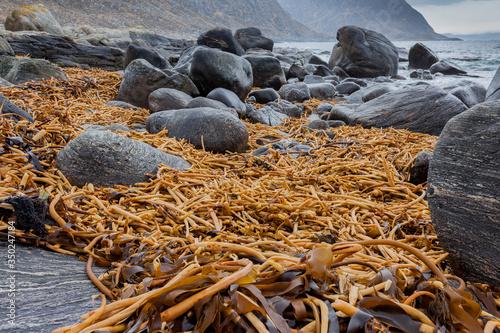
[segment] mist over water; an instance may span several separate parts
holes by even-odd
[[[480,83],[487,88],[496,71],[500,66],[500,40],[494,40],[492,41],[427,41],[421,42],[435,52],[439,59],[448,60],[462,67],[471,76],[438,76],[433,80],[429,81],[431,84],[441,86],[449,85],[464,80],[468,80]],[[336,42],[285,42],[275,44],[275,48],[296,48],[302,50],[309,50],[327,62],[329,60],[332,49]],[[407,78],[413,70],[408,70],[408,62],[401,62],[397,73]],[[417,42],[415,41],[395,41],[394,44],[398,47],[403,47],[408,50]]]

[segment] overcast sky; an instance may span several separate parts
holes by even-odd
[[[492,32],[500,32],[500,0],[405,0],[411,5],[421,13],[422,13],[434,30],[439,33],[470,34]]]

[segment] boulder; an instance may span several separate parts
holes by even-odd
[[[308,86],[304,83],[300,82],[299,83],[287,84],[282,86],[278,92],[281,98],[288,101],[301,103],[305,101],[310,99],[311,97]]]
[[[60,25],[55,19],[48,9],[42,4],[39,5],[23,6],[15,10],[5,18],[5,29],[12,31],[43,31],[52,34],[60,35],[64,33]]]
[[[367,88],[363,90],[362,100],[363,102],[367,102],[371,100],[381,96],[391,91],[392,90],[389,86],[383,85],[374,85],[374,86]]]
[[[289,117],[294,117],[299,118],[303,115],[304,111],[304,106],[300,104],[298,105],[285,100],[282,100],[278,102],[270,102],[266,105],[276,111],[286,115]]]
[[[389,76],[397,74],[399,57],[397,48],[383,35],[377,32],[354,26],[344,26],[338,30],[337,35],[338,44],[334,46],[329,62],[329,68],[334,69],[337,65],[344,69],[350,76],[357,77],[366,77]]]
[[[261,123],[270,126],[277,126],[282,123],[284,119],[288,118],[288,116],[282,113],[277,111],[273,108],[269,106],[265,106],[261,108],[253,110],[254,111],[249,112],[248,116],[249,120],[253,123]]]
[[[11,101],[4,96],[5,95],[0,94],[0,106],[3,106],[0,111],[1,114],[13,114],[12,116],[8,116],[9,118],[11,117],[17,120],[27,119],[30,122],[34,122],[34,120],[32,116],[27,112],[11,102]]]
[[[215,48],[240,56],[245,55],[245,51],[235,38],[233,35],[231,30],[226,28],[220,27],[215,27],[202,34],[198,37],[197,44],[207,46],[211,48]]]
[[[5,37],[0,35],[0,56],[6,55],[9,56],[14,56],[14,52],[7,40],[6,41]]]
[[[251,55],[246,55],[242,57],[247,60],[251,64],[253,76],[253,86],[256,87],[265,88],[270,87],[277,90],[283,85],[286,84],[286,78],[280,62],[277,58],[271,56]]]
[[[137,43],[131,43],[127,48],[125,53],[124,60],[124,70],[134,59],[143,59],[147,61],[152,65],[160,69],[171,69],[172,67],[170,64],[158,51],[151,47],[140,45]]]
[[[351,82],[355,83],[361,87],[367,87],[367,85],[368,85],[364,79],[350,77],[342,80],[341,83]],[[380,77],[376,78],[374,80],[376,83],[376,80],[380,78]]]
[[[252,27],[237,29],[234,34],[235,38],[245,51],[252,48],[258,48],[273,51],[274,41],[270,39],[263,36],[259,28]]]
[[[240,99],[234,92],[224,88],[216,88],[210,92],[207,96],[207,98],[223,103],[227,107],[235,109],[241,113],[246,113],[247,106]]]
[[[309,129],[318,130],[325,130],[329,128],[330,126],[328,122],[324,120],[318,119],[314,119],[316,120],[312,120],[307,126]]]
[[[399,59],[399,62],[408,62],[409,60],[409,52],[406,48],[402,47],[397,47]]]
[[[111,106],[123,108],[124,109],[128,109],[135,108],[137,107],[133,105],[122,101],[112,100],[110,102],[109,100],[106,104]]]
[[[487,90],[485,101],[491,101],[495,100],[500,99],[500,67],[499,67],[496,72]]]
[[[225,88],[232,91],[242,100],[246,98],[253,85],[253,77],[251,64],[246,60],[233,54],[215,49],[206,48],[198,49],[194,52],[192,62],[190,68],[189,76],[196,85],[202,95],[206,95],[215,88]]]
[[[333,108],[334,106],[331,104],[327,102],[325,102],[320,104],[319,104],[316,110],[317,115],[320,117],[324,114],[328,114]]]
[[[436,56],[434,52],[422,43],[417,43],[411,47],[408,54],[409,66],[410,69],[424,69],[424,70],[428,69],[435,63],[439,61],[438,57]]]
[[[429,165],[433,155],[433,153],[428,151],[423,151],[417,155],[414,162],[409,171],[410,176],[409,178],[409,182],[415,185],[423,184],[423,183],[427,182]]]
[[[481,103],[485,101],[486,93],[486,89],[482,85],[472,81],[463,80],[465,81],[460,82],[456,87],[445,89],[450,93],[458,98],[469,108],[477,104]]]
[[[174,169],[185,169],[190,167],[190,163],[177,156],[167,154],[145,143],[127,138],[108,131],[86,131],[69,142],[56,156],[57,168],[70,180],[73,185],[81,187],[87,183],[91,183],[97,186],[111,187],[115,185],[124,185],[129,186],[136,183],[149,181],[149,175],[155,175],[159,164],[164,164]]]
[[[327,121],[341,121],[347,124],[349,124],[350,120],[350,115],[354,112],[355,108],[345,104],[338,104],[334,106],[333,107],[330,111],[327,118]]]
[[[433,74],[437,73],[441,73],[445,75],[455,75],[466,74],[467,72],[465,71],[457,65],[451,62],[443,60],[440,60],[429,68],[430,73]]]
[[[325,82],[323,78],[324,77],[322,77],[318,75],[311,75],[309,74],[305,76],[303,82],[307,84],[318,83],[323,83]]]
[[[411,131],[433,135],[439,135],[448,120],[468,109],[459,99],[440,88],[433,86],[415,86],[390,92],[357,107],[354,112],[350,115],[348,125],[361,125],[364,127],[380,127],[384,128],[393,127],[397,129],[407,129]]]
[[[310,58],[309,57],[308,63],[316,65],[319,65],[328,66],[327,62],[322,59],[318,56],[313,54]]]
[[[286,74],[286,79],[295,78],[299,79],[300,81],[304,80],[305,76],[310,74],[312,73],[310,73],[302,67],[296,64],[292,64],[288,70],[288,71]]]
[[[148,97],[154,91],[161,88],[171,88],[181,90],[187,93],[191,92],[194,96],[197,90],[193,83],[186,77],[181,74],[174,72],[168,72],[173,75],[170,76],[165,72],[154,66],[144,59],[136,59],[129,64],[126,69],[119,89],[118,95],[116,99],[125,102],[132,104],[139,107],[148,108],[149,104]]]
[[[323,77],[332,76],[330,75],[335,75],[333,71],[328,68],[327,66],[323,65],[317,65],[315,70],[313,74],[316,75]]]
[[[168,88],[161,88],[154,91],[149,95],[148,99],[149,109],[152,113],[169,110],[180,109],[186,108],[188,103],[194,99],[189,95],[179,90]]]
[[[255,97],[256,102],[260,104],[266,104],[269,102],[275,101],[275,100],[279,99],[279,96],[277,92],[272,88],[267,88],[265,89],[255,90],[250,93],[248,97]]]
[[[57,66],[46,60],[26,58],[23,57],[14,62],[13,66],[4,78],[8,81],[14,84],[20,84],[31,81],[36,81],[44,79],[56,78],[62,80],[67,80],[68,78],[66,74]]]
[[[16,55],[24,55],[29,54],[31,58],[38,58],[45,59],[62,67],[77,67],[88,68],[93,67],[102,69],[115,71],[123,69],[124,52],[120,49],[106,46],[97,46],[77,44],[74,40],[67,36],[51,35],[29,32],[7,34],[6,37]]]
[[[500,286],[500,257],[498,253],[498,239],[500,239],[500,198],[498,194],[500,186],[500,159],[499,148],[500,126],[500,101],[493,101],[479,104],[451,119],[443,130],[435,147],[433,157],[429,166],[428,187],[428,202],[433,225],[441,245],[450,255],[447,261],[455,274],[466,280]]]
[[[336,93],[336,89],[334,85],[330,83],[310,83],[312,84],[307,84],[307,86],[309,90],[311,98],[316,98],[322,100],[331,100],[335,94]]]
[[[217,100],[199,96],[191,100],[185,107],[186,108],[196,108],[205,107],[217,109],[222,109],[227,108],[227,105]]]
[[[361,87],[357,84],[353,82],[343,82],[339,84],[338,84],[335,88],[338,94],[345,95],[350,95],[355,92],[361,89]]]
[[[341,79],[349,78],[349,74],[346,73],[344,69],[338,66],[334,66],[332,70],[337,77]]]
[[[204,148],[208,151],[219,153],[232,152],[244,152],[247,148],[249,134],[246,125],[238,118],[228,111],[209,108],[194,108],[190,109],[175,110],[155,113],[148,117],[146,121],[146,127],[149,133],[157,133],[164,129],[168,130],[168,136],[186,140],[192,144],[198,149]]]

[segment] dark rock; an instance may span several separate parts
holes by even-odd
[[[438,57],[434,53],[433,51],[428,48],[428,47],[421,43],[417,43],[411,47],[409,51],[409,69],[428,69],[435,63],[439,61]]]
[[[238,42],[233,35],[231,30],[226,28],[220,27],[215,27],[202,34],[198,37],[197,44],[219,49],[223,51],[229,52],[236,55],[241,56],[246,53],[243,48]]]
[[[350,76],[357,77],[367,77],[388,76],[397,74],[399,57],[397,48],[383,35],[374,31],[354,26],[344,26],[337,31],[337,40],[340,42],[334,46],[329,63],[329,68],[333,68],[339,66],[345,70]]]
[[[154,48],[141,45],[135,43],[131,43],[127,48],[125,53],[124,60],[124,70],[134,59],[143,59],[147,61],[152,65],[160,69],[171,69],[172,67],[168,61],[157,51]]]
[[[491,101],[495,100],[500,99],[500,67],[498,68],[487,90],[485,101]]]
[[[317,107],[316,112],[320,117],[322,115],[328,113],[332,110],[334,106],[332,104],[325,102],[326,103],[322,103]]]
[[[188,76],[169,69],[164,69],[162,70],[167,76],[167,87],[165,88],[170,88],[178,90],[192,96],[197,96],[200,94],[197,87],[193,82]]]
[[[398,52],[399,62],[408,62],[409,60],[409,52],[406,48],[402,47],[397,47]]]
[[[367,102],[371,100],[381,96],[391,91],[392,90],[391,88],[387,86],[386,86],[377,85],[373,86],[363,90],[362,100],[363,102]]]
[[[429,165],[433,155],[433,153],[428,151],[424,151],[418,154],[409,171],[410,175],[409,182],[415,185],[423,184],[423,183],[427,182],[428,173]]]
[[[5,78],[10,71],[11,71],[13,67],[17,65],[19,61],[16,57],[12,56],[0,56],[0,77]]]
[[[13,84],[6,80],[1,77],[0,78],[0,87],[10,86],[14,85]]]
[[[500,257],[497,249],[500,236],[500,199],[497,192],[500,187],[500,156],[499,152],[500,128],[500,101],[492,101],[477,105],[450,120],[442,132],[436,145],[429,169],[428,186],[428,202],[434,228],[443,249],[451,254],[447,260],[454,273],[466,280],[500,286]]]
[[[42,4],[37,4],[39,5],[24,6],[15,10],[5,18],[5,29],[12,31],[41,31],[53,34],[61,35],[63,32],[61,26],[55,19],[49,10]]]
[[[406,80],[406,78],[404,76],[400,75],[393,75],[392,74],[391,79],[396,80]]]
[[[115,185],[125,185],[129,186],[139,182],[145,182],[149,181],[148,175],[155,175],[159,164],[164,164],[174,169],[185,169],[190,167],[189,163],[177,156],[167,154],[145,143],[127,138],[109,131],[86,131],[69,142],[56,156],[57,168],[70,180],[73,185],[81,187],[87,183],[91,183],[97,186],[111,187]]]
[[[249,95],[251,97],[255,97],[257,103],[262,104],[266,104],[269,102],[275,101],[275,100],[279,99],[279,96],[277,92],[272,88],[265,88],[267,89],[256,90],[252,91]]]
[[[222,109],[227,108],[227,105],[217,100],[200,96],[193,99],[184,107],[187,108],[196,108],[205,107],[217,109]]]
[[[453,75],[466,74],[467,72],[465,71],[457,65],[451,62],[443,60],[440,60],[440,61],[432,65],[429,70],[431,74],[440,73],[444,74],[445,75]]]
[[[224,88],[216,88],[210,92],[207,96],[207,98],[215,100],[224,103],[228,107],[236,109],[238,113],[242,115],[246,113],[247,107],[234,92]]]
[[[6,37],[16,55],[24,55],[29,54],[31,58],[38,58],[45,59],[62,67],[79,67],[86,68],[93,67],[102,69],[115,71],[123,69],[124,52],[120,49],[112,47],[85,45],[75,43],[71,38],[66,36],[50,35],[23,32],[14,34]]]
[[[324,83],[324,81],[323,77],[316,75],[306,75],[304,78],[303,82],[307,84],[320,83]]]
[[[331,128],[335,128],[344,126],[348,126],[347,125],[344,121],[338,120],[329,120],[327,121],[330,127]]]
[[[161,88],[152,92],[148,97],[149,109],[152,113],[163,111],[179,109],[186,108],[188,103],[194,99],[189,95],[176,89],[166,88]]]
[[[296,78],[301,81],[304,80],[305,76],[311,74],[302,67],[296,64],[292,64],[287,73],[286,74],[286,79],[295,78]]]
[[[416,86],[387,93],[379,97],[361,105],[350,116],[349,125],[361,125],[364,127],[380,127],[384,128],[393,127],[397,129],[406,129],[416,132],[434,135],[439,135],[447,121],[456,115],[468,109],[458,98],[445,92],[444,90],[434,86]]]
[[[387,77],[378,77],[374,79],[373,82],[378,83],[394,83],[394,82],[391,78]]]
[[[328,123],[329,122],[319,119],[315,119],[317,120],[312,120],[307,126],[308,128],[318,130],[325,130],[329,128],[330,127]]]
[[[323,60],[319,57],[317,55],[313,55],[309,58],[308,63],[316,65],[322,65],[326,67],[328,66],[327,62]]]
[[[205,49],[208,47],[204,46],[194,45],[193,46],[189,46],[184,49],[180,55],[179,59],[175,65],[174,70],[180,73],[185,75],[189,75],[190,69],[194,54],[197,50],[201,49]]]
[[[126,132],[130,131],[130,128],[121,124],[111,124],[106,126],[98,125],[92,125],[87,128],[87,131],[97,130],[98,131],[111,131],[109,132],[122,131]]]
[[[424,80],[432,80],[433,78],[432,74],[427,70],[417,69],[417,70],[410,73],[410,78]]]
[[[278,93],[282,99],[292,102],[297,102],[301,103],[311,98],[310,94],[309,89],[305,83],[296,83],[292,84],[287,84],[281,87]]]
[[[13,66],[4,78],[8,81],[14,84],[20,84],[31,81],[36,81],[44,79],[56,78],[62,80],[68,80],[67,76],[59,67],[52,64],[49,61],[41,59],[32,59],[23,57],[13,64]]]
[[[269,155],[269,148],[265,146],[263,146],[258,148],[251,154],[254,156],[265,156]]]
[[[208,108],[196,108],[190,109],[175,110],[155,113],[147,118],[146,125],[148,132],[154,134],[159,132],[164,129],[168,130],[168,137],[173,137],[177,139],[184,139],[191,143],[198,149],[204,148],[208,151],[219,153],[232,152],[244,152],[247,148],[249,135],[248,130],[244,123],[230,112],[223,110]]]
[[[273,108],[269,106],[265,106],[261,108],[253,110],[254,111],[249,112],[248,116],[249,120],[253,123],[261,123],[270,126],[277,126],[281,124],[284,119],[289,117],[283,113],[277,111]]]
[[[334,106],[333,107],[328,116],[327,121],[336,120],[344,122],[344,123],[348,124],[350,120],[350,116],[354,110],[350,107],[346,105],[342,105],[338,104]]]
[[[317,76],[325,77],[333,75],[335,75],[333,71],[328,68],[327,66],[323,65],[318,65],[315,70],[314,73],[314,75],[319,75]]]
[[[276,111],[284,114],[290,117],[300,118],[303,114],[304,113],[304,109],[303,105],[297,105],[285,100],[283,100],[278,103],[276,102],[269,102],[267,105]]]
[[[0,35],[0,56],[5,55],[10,56],[14,56],[14,52],[7,40],[6,41],[5,37]]]
[[[361,89],[356,91],[350,95],[347,96],[347,103],[351,105],[362,104],[363,102],[362,97],[364,93],[363,89]]]
[[[281,66],[280,62],[277,58],[270,56],[250,55],[246,55],[242,57],[250,62],[252,68],[253,76],[253,86],[258,87],[265,88],[270,87],[277,90],[283,85],[286,84],[285,74]]]
[[[485,101],[486,93],[486,88],[479,84],[471,81],[462,81],[455,87],[451,89],[445,89],[450,93],[458,98],[469,108],[477,104],[481,103]]]
[[[259,28],[252,27],[237,29],[234,34],[235,38],[245,51],[252,48],[258,48],[273,51],[274,41],[270,39],[263,36]]]
[[[311,84],[307,84],[307,86],[309,90],[311,98],[316,98],[322,100],[331,100],[335,94],[336,90],[335,86],[333,84],[329,83],[313,83]]]
[[[123,108],[124,109],[128,109],[135,108],[137,107],[133,105],[122,101],[112,100],[110,102],[109,100],[106,104],[111,106]]]
[[[340,83],[340,78],[336,75],[329,75],[323,78],[325,82],[328,82],[333,84],[336,85]]]
[[[346,78],[342,80],[341,83],[351,82],[355,83],[361,87],[367,87],[367,84],[365,80],[357,78]],[[375,80],[379,78],[377,76],[377,78]]]
[[[339,84],[335,87],[335,88],[338,94],[345,95],[349,95],[361,89],[361,87],[357,84],[353,82],[343,82]]]
[[[252,67],[248,61],[240,57],[233,54],[215,49],[199,49],[194,53],[189,75],[203,96],[216,88],[225,88],[234,92],[242,101],[246,98],[253,85],[253,80]]]
[[[349,77],[349,74],[346,73],[343,68],[339,67],[340,66],[336,66],[332,69],[334,73],[334,74],[340,78],[340,79],[344,79]]]
[[[4,105],[3,106],[0,111],[1,114],[14,114],[12,117],[17,120],[27,119],[30,122],[34,122],[34,120],[32,116],[27,112],[14,104],[2,94],[0,94],[0,106]]]

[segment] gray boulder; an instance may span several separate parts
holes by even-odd
[[[441,73],[445,75],[455,75],[466,74],[467,72],[465,71],[457,65],[451,62],[443,60],[440,60],[440,61],[432,65],[429,69],[430,73],[432,74]]]
[[[7,116],[19,120],[25,119],[30,122],[34,122],[34,120],[32,116],[27,112],[14,104],[2,94],[0,94],[0,106],[3,105],[3,106],[0,111],[1,114],[14,114],[11,116]]]
[[[491,101],[495,100],[500,99],[500,67],[498,68],[487,90],[485,101]]]
[[[145,143],[127,138],[108,131],[86,131],[69,142],[56,156],[57,168],[76,186],[83,186],[87,183],[91,183],[97,186],[111,187],[115,185],[124,185],[129,186],[139,182],[147,182],[149,179],[148,175],[155,175],[159,164],[164,164],[174,169],[185,169],[190,167],[190,163],[179,157],[167,154]]]
[[[185,75],[189,75],[190,70],[192,61],[195,52],[200,49],[206,49],[207,47],[208,46],[193,45],[185,48],[181,53],[177,62],[174,67],[174,70],[180,73]]]
[[[458,98],[469,108],[477,104],[481,103],[485,101],[486,93],[486,88],[479,84],[475,82],[469,81],[462,81],[456,86],[452,88],[445,89],[451,94]]]
[[[286,84],[286,78],[280,62],[277,58],[271,56],[253,55],[246,55],[242,57],[247,60],[251,64],[253,75],[253,86],[256,87],[265,88],[270,87],[277,90],[283,85]]]
[[[247,105],[241,101],[237,95],[233,91],[223,88],[216,88],[210,92],[207,96],[207,98],[223,103],[226,107],[233,108],[241,114],[245,114],[247,109]]]
[[[188,103],[194,99],[189,95],[179,90],[168,88],[161,88],[154,91],[150,94],[148,98],[149,110],[153,113],[161,111],[171,110],[178,109],[186,108]]]
[[[266,104],[269,102],[275,101],[275,100],[279,99],[279,96],[277,92],[272,88],[264,88],[266,89],[255,90],[251,92],[250,91],[249,97],[255,97],[256,102],[260,104]]]
[[[141,45],[137,43],[131,43],[127,48],[125,53],[124,60],[124,70],[134,59],[144,59],[148,61],[152,65],[160,69],[171,69],[172,67],[166,58],[161,55],[158,51],[153,48],[149,46]]]
[[[389,86],[383,85],[377,85],[370,87],[363,90],[362,100],[363,102],[367,102],[371,100],[381,96],[391,91],[392,90]]]
[[[261,123],[270,126],[277,126],[282,123],[284,119],[289,117],[283,113],[277,111],[273,108],[269,106],[265,106],[263,107],[252,111],[248,113],[249,120],[253,123]]]
[[[319,83],[323,83],[325,82],[323,78],[324,77],[322,77],[318,75],[306,75],[303,80],[303,82],[307,84]]]
[[[330,75],[335,75],[333,71],[329,69],[326,65],[317,65],[315,70],[313,74],[316,75],[323,77],[332,76]]]
[[[304,68],[297,64],[292,64],[288,70],[288,71],[286,74],[286,79],[295,78],[300,79],[298,80],[303,81],[306,76],[312,74],[305,70]]]
[[[245,55],[245,51],[235,38],[233,35],[231,30],[226,28],[220,27],[215,27],[203,33],[198,37],[197,44],[207,46],[211,48],[215,48],[240,56]]]
[[[416,132],[434,135],[439,135],[448,120],[468,109],[459,99],[440,88],[433,86],[416,86],[390,92],[361,105],[350,115],[348,125],[361,125],[364,127],[380,127],[384,128],[393,127],[397,129],[406,129]]]
[[[355,92],[361,89],[361,87],[357,84],[353,82],[342,82],[335,87],[337,91],[338,94],[345,95],[350,95]]]
[[[284,114],[290,117],[301,118],[304,112],[304,106],[300,104],[298,105],[285,100],[283,100],[278,103],[279,102],[271,102],[267,103],[267,106],[271,107],[272,109],[276,111]]]
[[[246,98],[253,85],[253,77],[251,64],[246,60],[233,54],[216,49],[200,49],[195,50],[190,68],[189,76],[196,85],[202,95],[205,95],[214,89],[221,87],[233,91],[242,101]]]
[[[223,109],[229,107],[222,102],[209,98],[199,96],[191,100],[185,107],[186,108],[198,108],[205,107],[217,109]]]
[[[327,114],[332,110],[334,106],[331,104],[327,102],[325,102],[320,104],[319,104],[316,110],[317,115],[320,117],[325,114]]]
[[[307,86],[309,90],[311,98],[316,98],[322,100],[331,100],[335,94],[336,93],[336,89],[334,85],[330,83],[313,83],[311,84],[307,84]]]
[[[252,27],[237,29],[234,34],[235,38],[245,51],[252,48],[258,48],[273,51],[274,41],[270,39],[263,36],[259,28]]]
[[[308,63],[316,65],[319,65],[328,66],[327,62],[322,59],[318,56],[317,55],[313,55],[309,58]]]
[[[5,18],[5,29],[12,31],[43,31],[48,33],[62,35],[63,31],[59,23],[55,19],[49,10],[42,4],[37,4],[39,5],[24,6],[15,10]]]
[[[430,68],[433,64],[438,62],[439,58],[435,54],[434,52],[422,43],[417,43],[411,47],[409,51],[408,57],[409,61],[409,69],[422,69],[426,70]]]
[[[146,127],[149,133],[157,133],[164,129],[168,130],[168,137],[173,137],[177,139],[184,139],[191,143],[198,149],[204,148],[208,151],[219,153],[234,152],[244,152],[247,148],[249,136],[248,130],[245,124],[229,111],[209,108],[195,108],[189,109],[175,110],[155,113],[148,117],[146,121]]]
[[[67,80],[68,78],[66,74],[57,66],[52,64],[48,60],[25,58],[23,57],[12,63],[12,67],[4,77],[8,81],[14,84],[20,84],[31,81],[36,81],[44,79],[56,78],[62,80]]]
[[[124,109],[128,109],[135,108],[137,107],[133,105],[122,101],[112,100],[110,102],[109,100],[106,104],[111,106],[123,108]]]
[[[308,87],[305,83],[299,82],[300,83],[287,84],[282,86],[278,92],[278,93],[282,99],[292,102],[296,102],[301,103],[311,98],[310,92]]]
[[[496,286],[500,285],[500,257],[498,253],[498,239],[500,239],[500,198],[498,194],[500,186],[500,161],[499,146],[500,124],[500,101],[492,101],[479,104],[451,119],[443,130],[435,147],[434,154],[429,167],[428,186],[428,200],[432,221],[441,246],[450,254],[448,262],[454,273],[466,280],[483,283],[488,283]]]
[[[338,44],[334,46],[329,62],[329,68],[334,69],[337,65],[345,70],[349,76],[358,77],[366,77],[389,76],[397,74],[399,57],[397,48],[383,35],[377,32],[354,26],[344,26],[338,30],[337,35]]]

